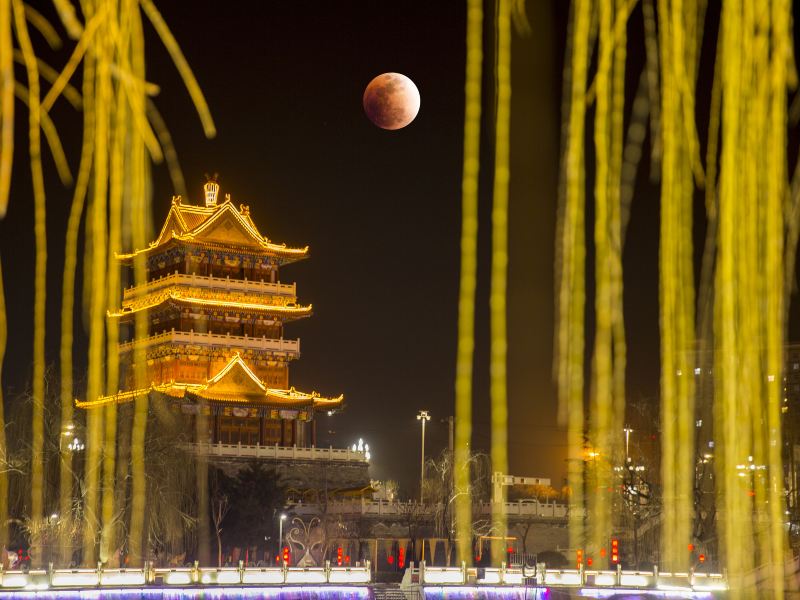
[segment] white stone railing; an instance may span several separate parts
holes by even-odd
[[[467,591],[462,586],[473,586],[477,589],[487,585],[495,586],[500,585],[523,586],[527,581],[536,580],[536,585],[561,588],[606,589],[611,594],[625,595],[627,590],[673,590],[677,593],[698,592],[721,592],[728,589],[725,575],[693,571],[676,573],[663,572],[656,568],[652,571],[627,571],[619,567],[615,570],[600,571],[580,569],[546,569],[546,565],[521,568],[489,568],[481,569],[461,567],[432,567],[422,562],[416,567],[413,562],[404,574],[401,587],[404,591],[419,590],[424,587],[439,586],[459,586],[462,594]]]
[[[233,291],[252,292],[296,297],[296,283],[287,284],[241,279],[223,278],[191,274],[172,273],[140,285],[126,288],[123,293],[123,300],[130,300],[166,287],[177,285]]]
[[[292,354],[295,358],[299,357],[300,349],[300,340],[272,339],[264,337],[239,336],[227,334],[205,333],[177,331],[173,329],[168,331],[141,339],[123,343],[119,345],[120,351],[127,351],[137,346],[149,347],[163,343],[188,344],[211,346],[223,346],[236,348],[264,350]]]
[[[325,506],[315,503],[311,504],[295,504],[290,508],[291,512],[300,515],[306,515],[319,514],[321,510],[325,510],[328,514],[347,515],[377,515],[398,516],[406,514],[422,514],[434,511],[436,505],[421,505],[417,502],[401,502],[375,501],[363,499],[332,501]]]
[[[531,500],[522,500],[515,502],[509,502],[505,503],[505,511],[507,516],[532,516],[556,518],[566,518],[569,513],[569,506],[564,504],[541,502],[537,500],[533,499]],[[486,503],[481,506],[481,514],[491,514],[491,504]]]
[[[354,515],[366,516],[371,515],[397,516],[417,514],[426,515],[434,513],[441,508],[441,504],[426,504],[422,505],[417,502],[393,502],[381,500],[352,499],[348,500],[330,501],[324,509],[328,514]],[[568,516],[568,505],[543,503],[535,500],[505,503],[506,513],[509,516],[552,518],[563,519]],[[292,511],[298,514],[318,514],[323,507],[317,504],[297,504],[292,507]],[[491,514],[491,503],[483,503],[480,508],[480,514]]]
[[[366,452],[349,449],[306,447],[292,447],[253,445],[214,443],[216,444],[191,444],[196,452],[204,455],[231,458],[260,458],[267,459],[330,462],[368,464]]]
[[[20,571],[0,571],[0,589],[11,591],[42,591],[52,589],[69,589],[74,590],[87,589],[94,590],[105,588],[145,588],[155,586],[160,589],[190,586],[203,586],[216,587],[237,586],[240,593],[240,586],[284,585],[289,584],[312,585],[368,584],[371,580],[371,568],[368,560],[364,564],[351,567],[334,567],[302,568],[298,567],[238,568],[209,568],[205,567],[165,568],[155,568],[147,566],[143,569],[63,569]]]

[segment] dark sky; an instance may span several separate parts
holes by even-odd
[[[299,389],[346,395],[347,411],[328,419],[322,441],[343,447],[362,437],[374,448],[372,477],[398,479],[412,492],[418,472],[420,427],[415,415],[420,408],[431,411],[427,451],[436,454],[448,444],[445,418],[452,414],[458,289],[463,110],[465,11],[463,2],[271,1],[158,3],[205,92],[220,134],[206,141],[189,99],[165,50],[150,30],[148,34],[148,78],[162,87],[156,101],[173,135],[192,201],[199,204],[204,173],[219,172],[222,193],[231,193],[234,202],[246,203],[262,232],[274,241],[311,246],[311,259],[282,270],[283,281],[297,281],[300,302],[314,303],[314,318],[287,326],[286,336],[302,338],[303,357],[292,366],[291,382]],[[551,477],[558,486],[564,473],[565,439],[556,422],[556,398],[551,376],[553,327],[553,251],[557,198],[561,81],[567,2],[533,0],[526,6],[533,33],[513,38],[512,157],[509,305],[510,466],[512,474]],[[30,377],[33,264],[32,208],[23,115],[20,119],[12,197],[8,218],[0,224],[0,239],[10,316],[10,346],[6,366],[6,390],[19,390]],[[658,387],[657,200],[645,187],[634,205],[626,255],[626,303],[641,306],[628,312],[630,395],[656,395]],[[479,282],[475,392],[475,448],[488,447],[488,303],[493,96],[489,52],[485,80]],[[361,105],[362,90],[375,75],[393,70],[412,77],[421,92],[421,111],[412,125],[395,133],[378,129],[365,118]],[[48,160],[49,293],[48,360],[56,362],[64,227],[70,195],[53,177],[52,161]],[[77,165],[80,115],[60,106],[54,113],[73,163]],[[174,193],[164,166],[154,167],[154,222],[160,227]],[[67,53],[44,54],[61,66]],[[493,48],[491,29],[487,27],[486,48]]]

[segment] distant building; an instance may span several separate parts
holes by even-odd
[[[120,392],[77,403],[88,410],[112,403],[125,404],[144,394],[160,396],[174,413],[182,416],[197,451],[227,462],[269,458],[274,463],[337,463],[360,467],[361,478],[367,478],[365,452],[316,448],[318,418],[342,409],[344,396],[326,397],[313,392],[301,392],[290,386],[289,364],[300,356],[300,340],[284,338],[284,324],[312,315],[312,305],[297,304],[296,284],[279,282],[280,268],[308,257],[308,247],[294,248],[272,242],[260,233],[246,205],[234,206],[228,194],[223,202],[218,202],[219,184],[206,182],[204,206],[185,204],[179,196],[175,197],[159,236],[148,247],[117,256],[123,266],[131,268],[131,281],[136,260],[144,261],[146,282],[124,290],[121,308],[111,310],[108,317],[120,323]]]
[[[784,378],[782,413],[782,429],[784,450],[783,454],[787,476],[787,510],[790,516],[791,527],[790,532],[790,538],[797,546],[797,540],[800,535],[800,389],[800,344],[790,344],[785,347]]]
[[[712,351],[696,352],[694,371],[697,401],[696,410],[696,484],[695,497],[696,521],[695,532],[701,532],[700,540],[716,538],[716,471],[713,462],[716,453],[714,427],[715,415],[714,411],[715,383]],[[783,449],[782,456],[785,479],[786,507],[790,543],[795,548],[800,547],[800,344],[793,343],[784,345],[783,378],[783,392],[781,408],[781,430]],[[754,465],[755,470],[764,467],[760,465]]]

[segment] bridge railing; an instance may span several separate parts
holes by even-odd
[[[535,581],[538,586],[615,589],[650,589],[684,591],[719,591],[728,589],[724,575],[695,572],[659,572],[656,568],[652,571],[600,570],[561,570],[547,569],[543,564],[536,567],[504,568],[429,567],[423,562],[416,566],[412,563],[404,575],[402,587],[427,586],[446,586],[521,585]]]
[[[396,516],[413,514],[424,515],[433,515],[441,508],[441,504],[430,503],[424,504],[412,501],[407,502],[376,500],[354,499],[334,501],[329,502],[325,508],[328,514],[353,515],[365,516],[376,515]],[[534,517],[564,519],[568,517],[569,509],[568,505],[542,502],[533,500],[505,503],[506,513],[509,517]],[[291,507],[296,514],[317,514],[320,510],[320,505],[314,504],[298,504]],[[491,514],[491,503],[483,503],[480,508],[481,514]]]
[[[367,560],[363,566],[347,567],[325,567],[303,568],[298,567],[238,568],[207,568],[195,567],[173,568],[155,568],[148,566],[142,569],[62,569],[19,571],[0,570],[0,590],[22,591],[38,591],[52,589],[65,589],[108,588],[158,586],[170,587],[189,586],[217,586],[309,584],[327,585],[366,584],[371,582],[371,566]]]

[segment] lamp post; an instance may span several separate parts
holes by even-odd
[[[420,503],[423,504],[424,472],[425,450],[425,425],[431,418],[427,410],[420,410],[417,416],[417,420],[421,421],[422,426],[421,435],[421,467],[420,490]]]
[[[634,431],[628,426],[626,426],[623,430],[623,431],[625,435],[625,442],[626,462],[629,458],[629,444],[630,434]]]
[[[282,556],[283,548],[283,536],[282,538],[283,524],[284,520],[286,520],[287,516],[285,513],[281,513],[279,520],[279,547],[278,552],[279,556]]]

